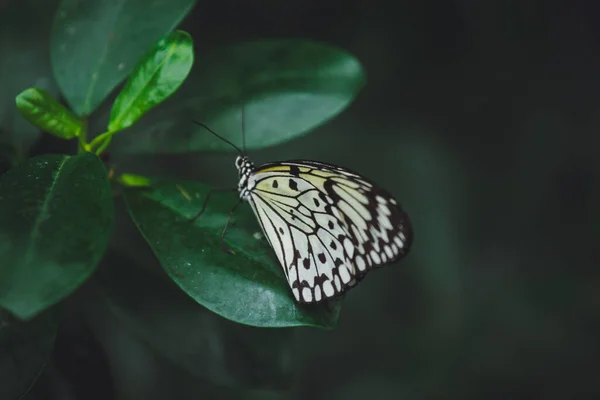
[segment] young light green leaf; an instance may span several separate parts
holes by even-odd
[[[16,102],[17,107],[21,114],[31,123],[42,130],[64,139],[71,139],[77,137],[81,132],[83,125],[83,121],[61,104],[55,100],[53,96],[45,90],[37,88],[29,88],[17,95]]]
[[[246,124],[245,128],[247,149],[263,148],[288,141],[306,133],[337,115],[351,103],[365,82],[365,74],[360,62],[352,55],[341,49],[325,44],[302,40],[267,40],[230,46],[200,57],[182,87],[169,99],[129,129],[127,135],[119,135],[112,146],[117,151],[128,153],[178,153],[202,150],[219,151],[232,151],[230,146],[201,131],[199,127],[191,123],[190,119],[195,118],[234,143],[241,145],[241,106],[245,105]]]
[[[51,356],[58,325],[58,320],[55,310],[48,310],[30,321],[18,321],[6,311],[0,309],[0,383],[0,399],[21,399],[32,387],[37,380]]]
[[[113,207],[112,194],[103,163],[93,154],[83,153],[76,156],[48,155],[33,158],[9,171],[0,178],[0,267],[0,306],[8,310],[21,319],[28,319],[68,296],[92,274],[106,249],[113,221]]]
[[[68,102],[77,115],[89,115],[132,70],[142,55],[159,40],[174,29],[194,5],[195,0],[148,1],[143,0],[93,1],[62,0],[56,12],[50,44],[52,66],[59,85]]]
[[[230,320],[253,326],[268,327],[310,326],[325,328],[335,327],[341,303],[337,301],[319,305],[304,305],[296,303],[280,265],[267,241],[260,233],[260,228],[249,206],[239,206],[228,228],[225,241],[235,254],[226,253],[222,247],[221,234],[233,206],[239,197],[234,193],[213,195],[203,215],[194,224],[190,220],[201,208],[210,188],[200,183],[190,182],[154,181],[152,189],[127,189],[124,193],[128,208],[133,220],[167,273],[189,296],[208,309]]]
[[[175,31],[158,42],[139,63],[133,72],[129,80],[114,102],[111,112],[108,130],[113,132],[129,127],[150,109],[162,102],[177,90],[186,78],[193,64],[193,41],[188,33],[181,31]]]
[[[122,174],[116,179],[119,183],[125,186],[132,187],[150,187],[151,183],[150,179],[144,176],[133,174]]]

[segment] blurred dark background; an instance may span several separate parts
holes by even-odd
[[[242,327],[206,312],[201,313],[177,290],[152,274],[143,280],[132,278],[132,293],[122,288],[104,299],[98,290],[75,295],[65,307],[73,311],[61,326],[53,356],[28,399],[80,399],[318,398],[323,399],[504,399],[509,398],[600,399],[599,328],[600,157],[600,3],[592,1],[488,1],[462,0],[386,1],[382,0],[242,1],[199,1],[180,27],[193,35],[199,63],[203,49],[258,38],[299,37],[328,42],[348,50],[362,62],[369,82],[349,110],[305,137],[251,154],[256,163],[293,158],[315,159],[346,166],[367,175],[396,195],[410,215],[416,232],[412,252],[403,262],[373,273],[346,297],[338,328],[330,332],[307,328],[277,330]],[[132,172],[165,175],[211,182],[237,182],[232,156],[193,154],[116,160]],[[13,12],[22,18],[1,29],[3,44],[0,62],[20,53],[33,57],[22,65],[37,68],[48,47],[47,37],[29,38],[26,46],[8,44],[29,27],[49,24],[50,13],[39,11],[37,5],[45,2],[4,0],[0,5],[1,20]],[[156,262],[129,222],[117,215],[117,238],[105,263],[127,267]],[[1,87],[19,76],[5,69],[0,77],[0,117],[14,113],[12,100]],[[52,142],[40,142],[36,151],[52,151]],[[111,278],[101,272],[89,285]],[[23,81],[24,88],[40,83]]]

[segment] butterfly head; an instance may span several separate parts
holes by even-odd
[[[254,164],[250,161],[248,157],[244,155],[241,155],[236,158],[235,164],[239,174],[240,178],[238,186],[240,193],[242,197],[246,197],[250,188],[248,186],[248,182],[249,178],[254,170]]]

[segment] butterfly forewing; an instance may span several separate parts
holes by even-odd
[[[249,200],[263,230],[283,268],[295,298],[300,302],[313,303],[339,295],[358,281],[371,269],[399,259],[408,253],[412,240],[412,230],[407,216],[401,209],[393,197],[367,179],[347,169],[323,163],[302,160],[266,164],[252,171],[245,183]]]

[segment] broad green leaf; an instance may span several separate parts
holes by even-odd
[[[95,279],[97,304],[117,318],[120,325],[126,327],[147,343],[156,351],[196,377],[216,384],[249,388],[289,386],[292,376],[292,329],[266,330],[239,324],[224,319],[201,306],[188,296],[156,265],[159,275],[148,270],[148,265],[140,266],[140,262],[121,253],[110,253],[107,256]]]
[[[239,206],[228,228],[225,243],[235,254],[226,253],[222,247],[221,234],[232,208],[239,197],[234,193],[212,195],[204,214],[194,223],[189,220],[200,210],[210,188],[200,183],[186,181],[178,182],[157,180],[153,182],[153,189],[127,189],[124,195],[132,218],[159,261],[172,280],[196,301],[210,310],[230,320],[249,325],[264,327],[313,326],[332,329],[336,323],[340,306],[339,301],[318,305],[307,306],[296,303],[281,268],[272,250],[260,232],[260,228],[249,206],[245,204]]]
[[[27,322],[18,321],[7,312],[0,309],[0,399],[19,399],[31,389],[43,370],[51,355],[58,325],[55,311],[50,310]]]
[[[132,70],[140,58],[153,45],[176,27],[194,5],[195,0],[150,1],[140,0],[116,0],[96,1],[62,0],[57,11],[51,36],[51,54],[52,66],[60,88],[74,111],[79,115],[89,115]]]
[[[119,94],[112,107],[108,130],[113,132],[129,127],[148,111],[162,102],[177,90],[186,78],[193,64],[193,40],[185,31],[175,31],[165,38],[160,40],[157,44],[138,65],[124,88]]]
[[[242,143],[241,105],[245,104],[245,128],[247,149],[253,149],[271,146],[287,141],[304,134],[334,117],[351,103],[365,82],[364,72],[358,60],[350,54],[338,48],[323,44],[304,40],[269,40],[229,46],[206,55],[199,55],[190,75],[179,91],[132,127],[128,129],[128,134],[118,136],[112,146],[117,150],[128,153],[176,153],[202,150],[221,151],[232,151],[231,147],[192,123],[191,119],[199,120],[218,133],[241,147]]]
[[[93,273],[106,248],[113,221],[113,206],[112,195],[104,164],[94,155],[87,152],[76,156],[48,155],[33,158],[9,171],[0,178],[0,280],[0,306],[8,310],[21,319],[28,319],[69,295]]]
[[[78,136],[82,130],[83,122],[69,110],[55,100],[53,96],[45,90],[37,88],[29,88],[19,94],[16,98],[16,103],[17,107],[23,116],[32,124],[41,129],[58,137],[66,139],[70,139]]]
[[[51,69],[47,37],[50,31],[51,21],[47,16],[53,13],[57,6],[57,0],[49,0],[41,2],[33,0],[23,0],[13,6],[0,6],[0,137],[0,141],[13,149],[9,151],[14,164],[26,158],[29,147],[35,142],[41,133],[39,129],[24,119],[15,106],[15,97],[24,90],[33,86],[45,89],[55,96],[59,94]]]

